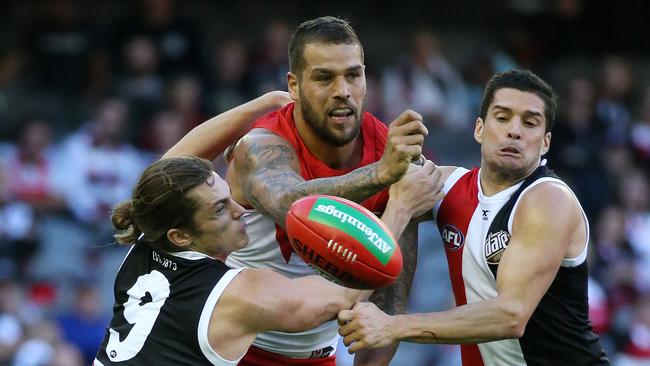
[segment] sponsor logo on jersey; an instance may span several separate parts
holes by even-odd
[[[464,243],[464,236],[462,232],[454,225],[447,224],[442,226],[441,230],[441,234],[442,240],[446,248],[452,251],[456,251],[462,247]]]
[[[510,239],[510,235],[506,230],[502,230],[496,233],[490,233],[486,236],[484,247],[485,257],[488,264],[498,264],[502,255],[504,251],[507,247]]]
[[[368,251],[372,254],[385,266],[392,256],[395,249],[396,244],[390,234],[374,220],[362,212],[356,209],[338,201],[323,197],[317,199],[313,206],[308,218],[312,220],[337,229],[346,233],[351,236],[364,245]]]

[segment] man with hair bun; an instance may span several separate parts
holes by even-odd
[[[285,332],[300,332],[335,318],[337,311],[353,306],[354,302],[368,296],[368,292],[344,288],[315,275],[290,279],[269,269],[231,268],[223,264],[230,253],[245,247],[249,241],[243,216],[245,209],[231,198],[229,185],[214,172],[212,162],[193,156],[178,156],[179,149],[177,145],[158,161],[146,168],[133,191],[131,199],[116,205],[111,219],[117,232],[114,236],[120,244],[132,245],[116,276],[113,317],[94,361],[94,366],[123,365],[237,365],[259,332],[273,330]],[[195,128],[181,141],[180,146],[190,140],[201,144],[203,132],[211,130],[209,143],[213,153],[218,154],[235,138],[241,135],[256,117],[287,102],[287,93],[272,92],[218,116]],[[436,200],[434,180],[426,169],[418,169],[392,188],[386,211],[395,213],[384,221],[398,236],[411,216],[420,214],[431,208]]]

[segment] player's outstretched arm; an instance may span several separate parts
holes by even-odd
[[[575,237],[577,228],[584,227],[580,210],[576,200],[566,187],[550,183],[544,183],[532,189],[521,199],[513,224],[513,230],[509,245],[501,258],[497,278],[498,298],[464,305],[448,311],[432,313],[389,316],[370,303],[357,304],[353,310],[339,312],[340,333],[352,353],[362,349],[382,347],[403,340],[422,343],[478,343],[510,338],[518,338],[522,336],[527,323],[542,297],[550,286],[571,243],[583,240]],[[556,230],[549,231],[551,226]]]
[[[314,328],[326,321],[334,319],[340,310],[351,308],[355,302],[368,296],[369,291],[353,290],[336,285],[318,276],[308,276],[295,279],[289,279],[269,269],[245,269],[235,277],[225,289],[213,311],[209,328],[210,342],[218,353],[224,356],[230,355],[232,360],[239,357],[251,344],[257,333],[273,330],[287,332],[299,332]]]
[[[335,284],[317,275],[307,276],[291,279],[283,276],[269,269],[250,271],[249,283],[246,306],[256,310],[255,315],[248,321],[257,332],[276,330],[288,332],[298,332],[312,329],[326,321],[335,319],[340,310],[351,308],[355,302],[362,298],[367,298],[371,291],[365,291],[346,288]]]
[[[202,123],[193,129],[163,155],[162,159],[187,155],[195,155],[212,161],[229,146],[246,133],[255,120],[268,113],[283,106],[292,101],[288,93],[281,91],[273,91],[220,114]]]

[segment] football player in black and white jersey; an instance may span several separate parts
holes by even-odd
[[[570,188],[547,167],[542,157],[550,148],[552,124],[557,106],[556,94],[547,83],[528,70],[512,70],[497,74],[487,83],[474,133],[475,140],[481,145],[481,166],[472,170],[456,167],[441,167],[445,197],[432,212],[442,236],[457,308],[442,312],[389,316],[370,303],[358,303],[353,310],[344,310],[339,314],[340,332],[351,353],[366,348],[383,347],[402,340],[423,343],[461,344],[462,361],[464,366],[539,365],[608,365],[609,361],[588,318],[587,287],[587,254],[589,231],[587,218],[577,198]]]
[[[163,158],[145,169],[130,199],[115,206],[111,220],[117,231],[116,238],[120,244],[133,244],[121,266],[115,280],[115,302],[112,319],[94,362],[94,366],[123,365],[236,365],[259,332],[271,330],[290,332],[302,331],[334,318],[339,310],[348,308],[369,293],[338,286],[318,276],[311,276],[289,279],[269,269],[231,269],[224,264],[228,254],[245,246],[248,242],[243,215],[245,210],[231,198],[229,185],[214,172],[210,161],[191,156],[178,157],[177,148],[172,148]],[[218,152],[243,133],[255,117],[288,101],[287,93],[274,92],[213,118],[190,133],[191,141],[201,144],[202,129],[213,129],[207,142]],[[421,168],[392,189],[389,202],[386,211],[399,211],[384,222],[397,236],[413,214],[419,214],[425,205],[433,206],[433,201],[425,203],[427,195],[417,188],[438,182]]]

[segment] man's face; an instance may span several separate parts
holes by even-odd
[[[304,50],[305,67],[300,76],[289,74],[289,86],[292,96],[296,101],[303,119],[320,138],[335,146],[342,146],[352,141],[359,133],[366,93],[365,67],[362,61],[360,46],[355,44],[340,44],[308,43]]]
[[[193,218],[195,229],[192,234],[192,246],[197,250],[212,257],[223,258],[230,253],[246,246],[249,239],[245,231],[246,226],[242,216],[245,210],[231,198],[229,187],[226,182],[213,172],[213,178],[189,191],[189,197],[195,200],[199,206],[195,212]]]
[[[510,88],[503,88],[496,91],[492,102],[489,107],[484,122],[480,117],[477,121],[475,132],[475,138],[481,145],[482,162],[487,165],[486,167],[498,173],[516,177],[525,176],[531,172],[538,166],[541,156],[547,152],[550,145],[551,134],[545,132],[545,105],[543,99],[531,92],[526,92]]]

